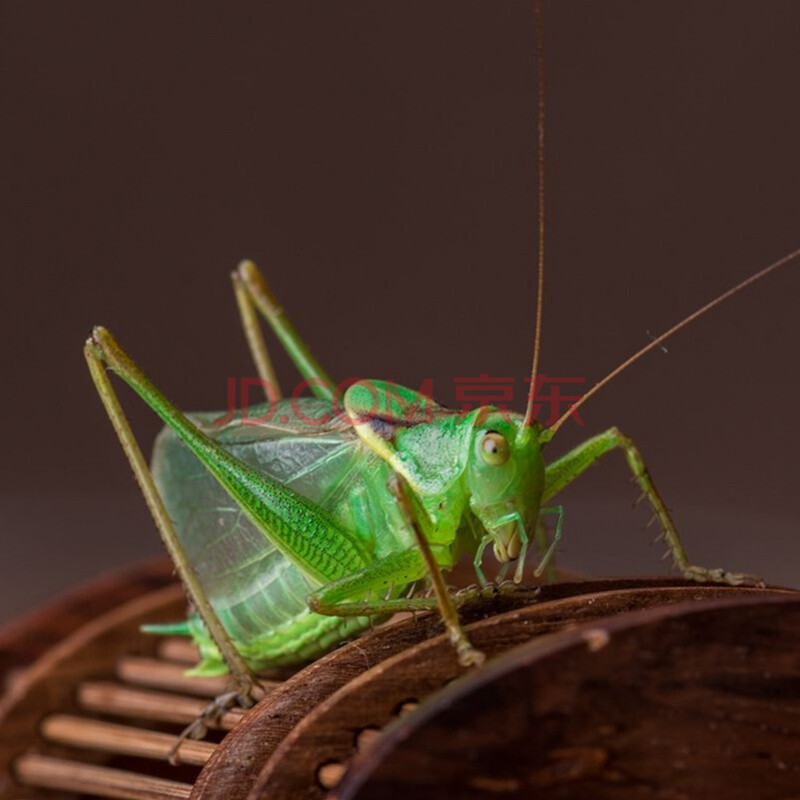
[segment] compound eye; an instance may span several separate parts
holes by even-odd
[[[488,431],[485,435],[481,443],[481,454],[485,462],[492,466],[500,466],[506,463],[509,457],[510,451],[508,443],[504,436],[497,432],[493,431]]]

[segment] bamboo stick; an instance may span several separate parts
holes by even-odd
[[[197,649],[190,639],[184,638],[171,637],[165,639],[159,644],[157,649],[159,658],[168,661],[173,661],[193,665],[199,662],[199,654]]]
[[[117,665],[117,675],[122,680],[131,683],[207,697],[216,697],[232,689],[228,676],[202,677],[186,676],[186,665],[164,662],[154,659],[130,656],[122,656]]]
[[[117,662],[117,676],[123,681],[155,688],[183,692],[189,694],[207,697],[217,697],[232,691],[233,685],[229,675],[207,677],[185,675],[187,665],[160,661],[156,659],[130,656],[124,656]],[[280,681],[259,679],[258,685],[266,692],[280,684]]]
[[[51,741],[66,745],[167,761],[173,753],[177,762],[197,766],[204,766],[217,747],[211,743],[185,739],[175,751],[179,736],[65,714],[55,714],[45,718],[41,725],[42,735]]]
[[[184,695],[131,687],[111,682],[89,681],[82,684],[78,690],[78,702],[85,709],[92,712],[185,725],[192,723],[203,713],[207,706],[206,700]],[[244,714],[244,709],[234,708],[223,713],[218,721],[211,720],[207,723],[209,727],[230,730],[239,722]]]
[[[15,761],[15,770],[18,780],[26,785],[85,794],[117,800],[188,800],[191,792],[191,784],[157,778],[121,770],[87,764],[43,755],[28,754]]]

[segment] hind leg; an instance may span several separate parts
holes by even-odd
[[[86,343],[84,353],[94,384],[130,464],[162,539],[191,600],[228,667],[238,693],[248,697],[255,693],[257,682],[250,669],[235,647],[213,608],[194,568],[187,556],[128,421],[106,372],[106,365],[126,369],[125,357],[104,329],[97,328]]]
[[[244,260],[232,276],[233,282],[245,334],[261,378],[270,386],[279,387],[255,313],[255,308],[263,315],[315,396],[328,400],[334,399],[334,383],[311,353],[308,347],[298,334],[270,289],[262,273],[252,261]],[[277,398],[267,398],[271,400],[281,397],[277,388]]]

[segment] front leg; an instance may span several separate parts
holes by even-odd
[[[555,461],[546,468],[543,502],[549,500],[573,481],[603,455],[618,448],[623,450],[634,479],[653,509],[654,517],[658,519],[675,564],[685,577],[699,581],[719,582],[735,585],[761,583],[758,579],[748,575],[728,572],[722,569],[709,569],[693,565],[689,562],[679,535],[667,508],[655,487],[640,453],[633,441],[613,426],[606,431],[586,441]]]
[[[539,578],[544,574],[549,582],[554,582],[556,578],[556,572],[552,560],[563,533],[564,509],[561,505],[540,508],[536,531],[536,540],[540,553],[540,560],[533,577]],[[540,519],[545,515],[556,515],[556,525],[552,541],[548,546],[547,537],[547,531]]]

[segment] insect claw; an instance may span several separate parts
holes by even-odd
[[[201,723],[190,733],[188,738],[195,740],[201,740],[207,735],[208,731],[208,727],[204,724]]]
[[[466,639],[462,642],[459,642],[457,646],[457,655],[459,664],[464,667],[480,667],[485,663],[486,657],[484,653],[475,649]]]
[[[700,582],[708,582],[723,583],[735,586],[746,585],[753,586],[759,588],[765,588],[766,584],[762,579],[752,575],[740,573],[732,573],[719,568],[715,569],[710,569],[694,566],[682,567],[683,573],[685,577]]]
[[[203,739],[208,733],[210,724],[217,724],[224,713],[236,705],[245,708],[251,707],[263,694],[260,687],[256,684],[246,692],[234,691],[227,692],[220,695],[207,704],[197,718],[182,731],[167,755],[168,762],[174,766],[180,764],[179,752],[181,746],[186,739],[197,740]]]
[[[173,745],[167,755],[168,763],[173,766],[178,766],[181,762],[179,756],[180,748],[184,741],[189,740],[201,740],[208,734],[208,726],[205,724],[202,715],[193,722],[182,731],[177,740]]]

